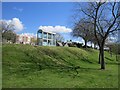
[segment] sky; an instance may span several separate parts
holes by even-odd
[[[30,2],[3,2],[2,5],[2,19],[6,20],[10,20],[8,21],[15,23],[18,31],[16,31],[17,34],[26,33],[31,33],[36,34],[39,28],[44,28],[48,30],[54,29],[55,32],[61,33],[65,39],[65,41],[68,40],[72,39],[74,41],[78,41],[78,40],[82,42],[84,40],[75,38],[74,39],[71,35],[72,28],[71,25],[72,21],[71,23],[72,18],[71,17],[73,14],[74,3],[72,2]],[[58,31],[55,31],[56,30]]]

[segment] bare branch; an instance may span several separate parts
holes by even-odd
[[[117,2],[114,2],[112,10],[112,14],[115,19],[116,17],[114,11],[116,3]]]
[[[87,13],[82,9],[80,10],[86,15],[94,19],[94,16],[91,15]]]

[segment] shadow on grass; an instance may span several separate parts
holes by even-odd
[[[107,60],[112,61],[113,61],[111,58],[105,57]]]
[[[95,51],[91,48],[80,48],[82,49],[89,52],[93,52]]]
[[[93,64],[91,63],[94,63],[90,61],[87,57],[83,57],[81,60],[85,62]]]
[[[99,68],[88,68],[80,67],[81,70],[89,70],[87,71],[92,70],[102,70]]]
[[[120,63],[114,62],[109,62],[105,64],[114,65],[120,65]]]

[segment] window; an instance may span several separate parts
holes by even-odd
[[[38,34],[38,38],[42,38],[42,33],[40,31]]]
[[[43,40],[43,46],[47,46],[48,44],[47,45],[47,40]]]
[[[53,40],[53,45],[56,45],[56,40]]]
[[[55,34],[53,34],[53,40],[57,39],[55,38]]]
[[[37,39],[39,40],[38,43],[40,45],[42,45],[42,39]]]
[[[44,32],[44,33],[43,37],[46,38],[47,38],[47,33]]]
[[[53,44],[52,43],[51,40],[48,40],[48,44],[49,46]]]
[[[50,34],[48,34],[48,39],[51,39],[52,37],[52,35]]]

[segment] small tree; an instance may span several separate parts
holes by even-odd
[[[110,51],[110,56],[112,57],[113,52],[116,56],[116,60],[117,62],[117,57],[119,53],[120,49],[119,46],[120,44],[116,43],[110,43],[105,46],[108,46],[110,49],[109,53]]]
[[[7,31],[2,35],[3,39],[8,40],[6,41],[10,41],[14,43],[16,42],[16,33],[12,32],[14,31],[9,30]]]
[[[0,23],[1,30],[0,28],[2,35],[2,40],[4,40],[4,39],[8,41],[10,41],[14,43],[16,42],[16,33],[14,32],[15,28],[14,29],[14,24],[10,23],[5,20],[1,20]]]
[[[91,36],[93,36],[93,31],[92,33],[93,29],[93,25],[90,23],[88,23],[88,21],[84,19],[82,19],[82,20],[76,23],[75,24],[74,28],[73,29],[72,35],[76,37],[82,37],[85,42],[85,49],[87,46],[87,42],[90,41]]]
[[[57,42],[63,42],[64,41],[64,37],[60,34],[58,32],[55,36]]]
[[[32,37],[31,40],[31,44],[35,44],[36,46],[37,42],[37,39],[34,37]]]

